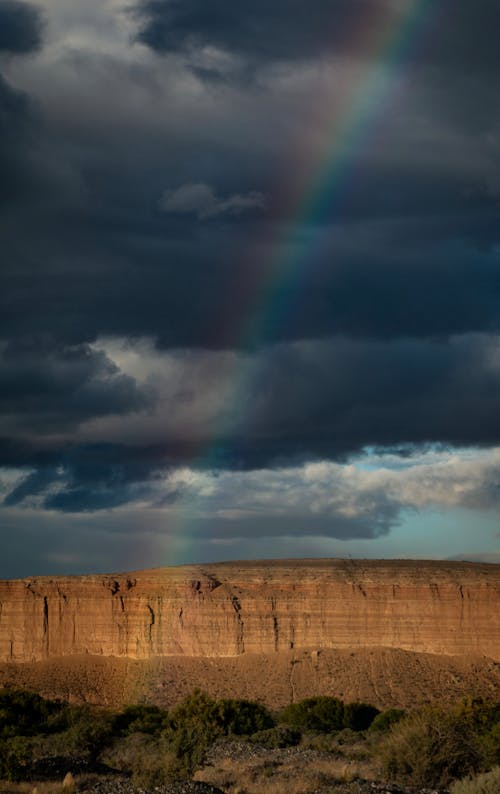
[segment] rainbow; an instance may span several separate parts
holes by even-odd
[[[403,0],[391,4],[374,1],[360,13],[356,28],[346,33],[356,54],[356,67],[347,81],[342,83],[342,97],[336,96],[337,86],[330,93],[314,98],[310,116],[315,116],[314,109],[319,100],[327,111],[319,144],[307,147],[307,154],[298,156],[304,149],[303,141],[290,151],[290,161],[295,163],[299,177],[283,189],[283,180],[278,178],[279,193],[285,196],[279,215],[286,220],[275,224],[271,240],[266,240],[267,256],[255,267],[258,245],[244,261],[238,272],[253,275],[244,283],[239,295],[241,325],[234,331],[234,349],[255,349],[285,323],[300,299],[302,287],[309,276],[315,259],[332,228],[318,223],[306,248],[296,245],[297,230],[329,214],[332,220],[346,190],[355,178],[356,165],[365,147],[372,141],[383,114],[393,109],[399,90],[410,70],[411,57],[432,35],[445,4],[430,0]],[[248,429],[249,417],[238,410],[259,374],[244,354],[235,358],[227,391],[224,415],[212,429],[210,438],[201,443],[192,460],[192,468],[213,470],[223,465],[226,448],[231,448],[231,441]],[[169,548],[169,563],[182,561],[182,537],[189,534],[189,524],[197,510],[197,499],[190,494],[181,498],[177,504],[175,526],[168,527],[174,538]],[[179,543],[179,554],[173,551]]]

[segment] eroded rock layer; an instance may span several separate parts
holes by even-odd
[[[500,565],[410,561],[295,560],[287,561],[225,563],[200,566],[184,566],[108,576],[47,577],[0,581],[0,662],[34,662],[84,654],[141,660],[156,657],[190,657],[215,658],[302,651],[319,652],[325,649],[361,649],[375,646],[430,654],[477,655],[500,661]]]

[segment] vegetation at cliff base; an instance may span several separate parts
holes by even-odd
[[[356,770],[375,770],[379,779],[411,789],[449,787],[452,794],[478,794],[495,790],[500,762],[500,704],[476,699],[461,700],[453,706],[429,706],[408,712],[393,708],[383,712],[368,704],[360,702],[346,703],[337,698],[325,696],[304,699],[273,714],[261,704],[242,699],[213,699],[198,689],[170,710],[150,704],[131,705],[118,712],[85,705],[78,706],[43,698],[33,693],[6,689],[0,692],[0,778],[6,780],[48,780],[53,771],[112,770],[130,776],[135,784],[148,788],[173,780],[190,778],[202,765],[211,746],[224,746],[224,742],[247,742],[264,752],[291,747],[318,752]]]
[[[340,699],[326,696],[319,696],[302,700],[295,704],[291,704],[281,711],[279,721],[303,731],[312,732],[331,733],[347,728],[357,731],[365,730],[369,728],[374,720],[380,713],[378,709],[366,703],[354,702],[345,704]]]

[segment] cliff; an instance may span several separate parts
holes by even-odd
[[[428,654],[451,655],[475,654],[500,661],[500,565],[410,561],[293,560],[285,561],[226,563],[197,566],[184,566],[108,576],[48,577],[0,581],[0,662],[25,663],[79,655],[90,655],[144,660],[159,657],[221,658],[255,654],[268,655],[307,650],[317,653],[325,649],[364,649],[376,646]]]

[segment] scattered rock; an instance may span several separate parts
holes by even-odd
[[[183,781],[160,785],[152,788],[139,788],[133,785],[129,779],[122,777],[115,777],[111,778],[104,778],[98,781],[88,788],[80,789],[82,794],[225,794],[218,788],[201,782]]]

